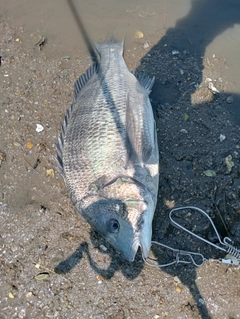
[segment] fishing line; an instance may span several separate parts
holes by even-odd
[[[173,248],[165,244],[154,241],[150,243],[159,246],[169,250],[173,256],[173,261],[168,263],[162,264],[155,264],[147,261],[149,260],[154,261],[158,260],[149,257],[146,259],[143,255],[142,257],[145,263],[150,266],[159,268],[181,263],[184,264],[192,264],[198,267],[202,265],[206,262],[220,262],[226,264],[230,264],[238,266],[240,265],[240,251],[237,247],[233,246],[233,241],[229,237],[225,237],[222,241],[215,225],[212,220],[206,212],[199,208],[192,206],[187,206],[183,207],[175,208],[170,211],[169,216],[170,221],[173,226],[182,230],[211,246],[228,254],[223,258],[216,259],[212,258],[206,258],[200,253],[182,250]],[[180,213],[187,210],[194,211],[200,213],[207,218],[213,228],[218,240],[218,244],[213,243],[191,231],[187,228],[183,226],[174,219],[174,212],[179,212]]]

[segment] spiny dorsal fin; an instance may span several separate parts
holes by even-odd
[[[67,125],[72,112],[73,104],[71,104],[69,108],[68,108],[62,124],[61,127],[61,131],[59,135],[57,144],[56,145],[57,154],[56,159],[58,166],[58,168],[61,174],[64,174],[64,171],[62,158],[64,141],[64,137]]]
[[[151,78],[149,76],[142,72],[138,72],[134,71],[135,72],[132,72],[135,76],[141,85],[147,90],[148,94],[150,94],[155,80],[155,77]]]
[[[78,95],[82,88],[86,85],[89,80],[93,75],[93,74],[97,72],[98,68],[98,63],[95,63],[89,67],[85,73],[86,74],[82,74],[76,81],[74,85],[74,100],[76,99]]]

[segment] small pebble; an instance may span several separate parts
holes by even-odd
[[[30,298],[28,297],[32,296],[32,292],[28,292],[28,294],[27,292],[25,296],[27,297],[25,298]]]
[[[201,305],[204,305],[205,303],[203,299],[201,298],[198,300]]]
[[[44,127],[40,124],[36,124],[36,130],[38,133],[43,131],[44,129]]]
[[[17,142],[13,142],[14,146],[19,147],[21,146],[21,144]]]
[[[26,147],[29,149],[32,149],[33,145],[33,143],[29,141],[26,143]]]
[[[183,133],[187,134],[189,132],[185,129],[181,129],[180,132]]]
[[[4,152],[0,151],[0,167],[5,160],[6,162],[6,154]]]
[[[233,102],[233,98],[234,97],[230,96],[229,97],[228,96],[226,100],[228,104],[231,104]]]
[[[176,275],[174,278],[174,282],[177,284],[181,283],[181,281]]]
[[[165,203],[165,205],[170,209],[174,208],[175,204],[175,201],[173,200],[167,200],[166,198]]]
[[[49,178],[53,178],[54,176],[54,170],[52,169],[47,169],[46,172],[47,177]]]
[[[102,244],[98,247],[101,247],[99,248],[105,252],[107,251],[107,247]]]
[[[172,55],[178,55],[179,53],[179,51],[175,50],[173,50],[172,53]]]
[[[180,293],[182,290],[178,285],[176,288],[176,291]]]
[[[145,48],[143,49],[147,49],[149,46],[149,44],[148,43],[144,43],[143,47]]]
[[[219,138],[220,142],[224,141],[226,138],[226,136],[222,134],[220,134]]]
[[[139,39],[137,38],[143,38],[144,36],[143,32],[139,31],[138,30],[135,34],[135,38]]]
[[[210,78],[206,78],[206,80],[204,81],[208,82],[212,82],[212,79]]]
[[[215,94],[220,93],[213,84],[214,83],[210,82],[209,81],[208,88],[212,93],[213,94]]]

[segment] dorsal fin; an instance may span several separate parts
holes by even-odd
[[[155,80],[155,77],[151,78],[149,76],[142,72],[138,72],[134,71],[135,72],[132,72],[135,76],[141,85],[147,90],[148,94],[150,94]]]
[[[72,103],[68,109],[67,108],[66,114],[64,118],[63,122],[61,126],[61,131],[59,135],[57,144],[56,145],[57,154],[56,159],[58,166],[58,168],[61,174],[64,175],[64,170],[62,158],[64,141],[64,137],[67,125],[72,112],[73,105]]]
[[[98,68],[98,63],[94,63],[89,67],[85,73],[86,74],[82,74],[76,81],[74,85],[74,100],[76,99],[79,93],[93,75],[94,74],[97,72]]]
[[[72,103],[69,108],[67,110],[61,127],[61,131],[59,135],[57,145],[56,143],[57,154],[56,159],[58,166],[58,168],[61,174],[64,175],[64,170],[62,158],[63,152],[64,142],[64,138],[67,125],[68,125],[69,119],[71,115],[73,107]],[[97,72],[98,68],[98,63],[95,63],[89,67],[85,73],[85,74],[81,75],[75,83],[74,86],[74,95],[73,102],[77,97],[82,88],[86,85],[90,78]]]

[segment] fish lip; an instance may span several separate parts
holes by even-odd
[[[129,262],[133,262],[135,258],[135,256],[140,245],[138,238],[135,238],[131,244],[129,249],[127,251],[122,249],[119,246],[117,242],[117,240],[113,235],[109,235],[106,239],[117,251],[119,251],[122,256]]]

